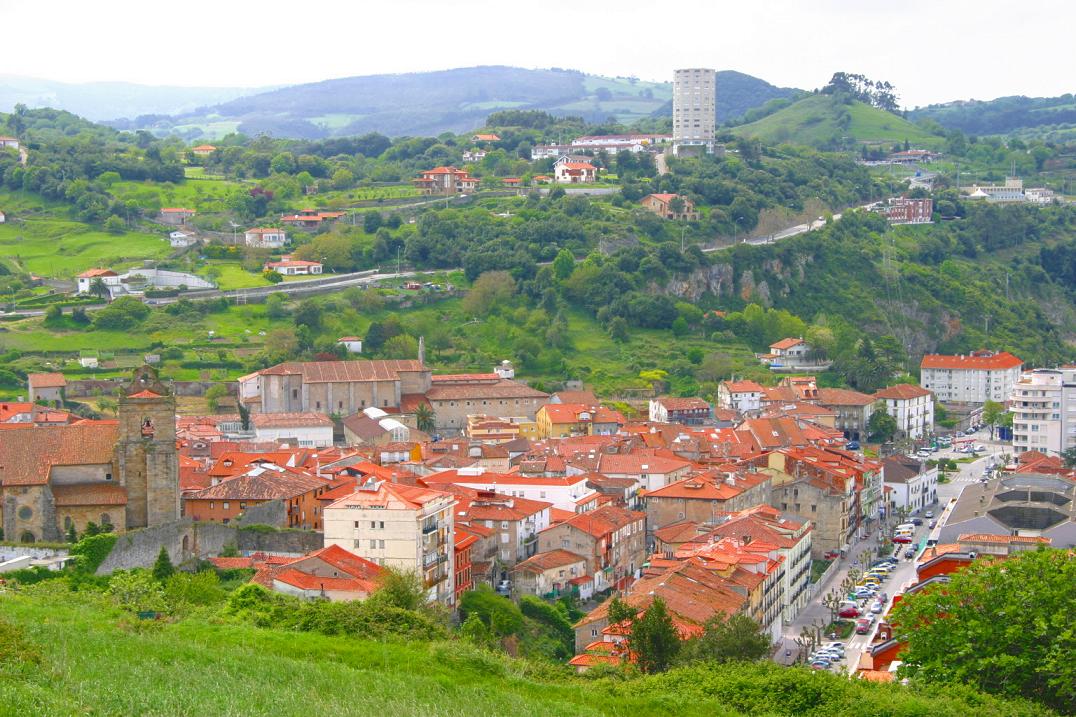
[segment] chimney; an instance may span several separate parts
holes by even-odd
[[[425,366],[425,349],[424,336],[418,336],[418,361],[421,366]]]

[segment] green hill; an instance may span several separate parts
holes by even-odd
[[[758,138],[766,142],[800,144],[829,149],[844,147],[854,144],[894,143],[907,141],[917,146],[926,147],[940,144],[942,139],[898,116],[858,101],[845,104],[824,95],[811,95],[775,113],[755,122],[737,127],[731,131],[738,136]]]
[[[479,650],[462,641],[377,640],[252,627],[221,615],[214,606],[205,606],[188,617],[143,622],[113,606],[108,598],[89,589],[70,593],[64,585],[43,585],[29,588],[30,595],[0,592],[0,716],[133,715],[395,715],[662,715],[724,717],[743,715],[796,715],[800,717],[849,717],[863,715],[959,717],[973,712],[980,717],[1029,717],[1048,714],[1041,707],[994,698],[963,687],[910,688],[864,682],[826,673],[761,664],[701,665],[651,677],[577,678],[562,664],[526,662]]]
[[[1076,126],[1076,99],[1071,93],[1056,97],[1036,98],[1021,96],[1003,97],[988,101],[967,100],[928,106],[911,111],[910,116],[913,120],[930,119],[949,129],[959,129],[967,134],[982,135],[1015,133],[1020,134],[1031,134],[1030,130],[1071,129]]]

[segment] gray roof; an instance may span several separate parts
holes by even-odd
[[[1076,483],[1059,476],[1027,473],[1029,474],[1009,474],[986,483],[974,483],[966,486],[952,510],[946,523],[947,527],[987,515],[1007,531],[1043,531],[1054,527],[1066,521],[1076,521],[1076,503],[1073,499]]]

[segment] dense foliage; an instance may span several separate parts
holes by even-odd
[[[1065,714],[1076,714],[1076,670],[1071,659],[1076,650],[1076,560],[1070,550],[1042,549],[996,560],[984,555],[952,576],[948,583],[933,585],[902,599],[892,617],[897,637],[907,643],[902,655],[902,673],[925,682],[969,685],[984,692],[1039,701]]]

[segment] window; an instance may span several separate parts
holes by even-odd
[[[375,539],[370,539],[369,544],[370,549],[376,549],[377,547],[377,540]]]
[[[816,504],[812,504],[811,507],[811,512],[813,513],[817,511],[817,506]]]
[[[379,549],[384,549],[385,547],[385,540],[382,539],[378,541],[379,545],[378,544]]]
[[[321,406],[321,402],[317,400],[316,405],[316,409],[319,410],[320,410]]]
[[[297,389],[293,389],[292,392],[292,398],[298,398],[298,391]]]
[[[353,542],[353,546],[356,550],[361,548],[361,540],[357,539],[356,538]]]
[[[504,529],[508,529],[509,525],[508,521],[502,521],[501,524],[501,528]]]
[[[105,476],[105,480],[111,481],[113,477],[112,474],[113,473],[106,473]]]
[[[212,500],[210,503],[209,501],[209,509],[212,510],[215,508],[215,504]]]
[[[23,520],[29,520],[33,515],[33,511],[30,506],[22,505],[18,510],[18,517]]]
[[[354,528],[358,529],[360,527],[359,522],[360,521],[354,521]]]
[[[384,400],[383,401],[383,407],[387,407],[388,405],[388,400],[386,399]]]
[[[230,502],[224,501],[226,502],[222,502],[222,507],[224,510],[228,510],[230,506]]]
[[[499,535],[501,535],[501,542],[504,543],[508,543],[509,541],[509,534],[505,532],[503,532]]]

